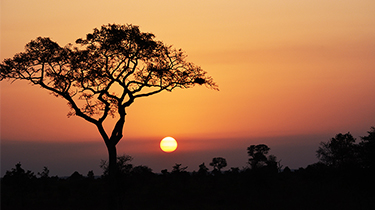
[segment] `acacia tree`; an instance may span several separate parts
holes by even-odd
[[[0,65],[0,81],[5,79],[16,80],[26,80],[51,92],[56,96],[66,99],[71,109],[67,116],[76,115],[95,125],[104,141],[109,153],[109,176],[116,176],[116,146],[123,136],[123,131],[125,120],[126,110],[136,99],[153,95],[165,91],[171,91],[177,88],[190,88],[198,84],[218,91],[218,87],[210,76],[198,66],[186,61],[186,54],[180,49],[176,49],[159,41],[154,40],[154,34],[141,32],[138,26],[110,24],[103,26],[99,29],[95,29],[84,38],[77,39],[75,44],[69,44],[63,48],[49,38],[38,37],[27,44],[24,52],[18,53],[12,58],[4,60]],[[110,132],[104,130],[103,123],[110,116],[116,118],[116,122]]]

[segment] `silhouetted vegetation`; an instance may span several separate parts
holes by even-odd
[[[219,157],[215,157],[210,164],[211,167],[212,165],[214,169],[213,172],[216,172],[221,173],[221,169],[227,166],[227,162],[225,158]]]
[[[374,170],[375,156],[375,129],[373,126],[367,136],[361,137],[361,141],[356,144],[356,140],[349,132],[345,134],[338,134],[328,142],[321,142],[319,149],[317,151],[317,156],[321,163],[333,168],[347,170],[357,170],[359,169]]]
[[[321,162],[329,166],[337,168],[341,168],[354,167],[359,163],[357,159],[359,157],[357,145],[355,145],[356,139],[349,133],[344,134],[338,133],[336,137],[327,142],[321,142],[319,149],[317,151],[317,156]]]
[[[116,165],[117,151],[116,146],[123,136],[127,108],[133,104],[135,100],[157,94],[163,91],[172,91],[177,88],[191,88],[197,85],[204,85],[209,88],[218,90],[218,87],[211,77],[201,68],[190,62],[186,61],[186,54],[180,49],[175,49],[170,46],[154,39],[154,34],[140,31],[139,26],[109,24],[95,29],[84,38],[77,39],[75,43],[62,47],[47,37],[39,37],[25,45],[25,51],[17,54],[12,58],[4,59],[0,64],[0,80],[24,80],[38,86],[67,101],[71,109],[67,116],[79,116],[97,128],[107,148],[109,157],[107,174],[110,180],[111,190],[114,192],[118,190]],[[104,124],[110,116],[116,119],[110,132],[104,130]],[[118,209],[112,198],[116,197],[115,192],[109,202],[111,204],[110,209]]]
[[[215,157],[210,164],[214,168],[211,172],[204,163],[200,164],[198,171],[187,172],[188,167],[178,163],[171,167],[171,173],[166,168],[159,173],[153,173],[151,168],[143,165],[135,166],[131,165],[132,157],[127,155],[119,156],[117,160],[117,172],[120,178],[118,183],[117,194],[121,202],[118,206],[122,209],[375,209],[375,204],[374,158],[374,127],[367,136],[361,137],[361,141],[357,145],[350,133],[337,135],[328,142],[321,143],[317,153],[321,161],[293,171],[287,166],[281,170],[279,161],[272,155],[267,155],[270,149],[266,144],[252,145],[247,148],[249,156],[249,167],[240,168],[233,167],[225,171],[221,171],[227,164],[225,158]],[[33,172],[23,169],[20,162],[6,174],[1,180],[2,191],[1,198],[2,209],[95,209],[107,209],[108,205],[103,198],[109,196],[107,188],[108,166],[107,161],[101,161],[103,175],[95,177],[92,170],[85,176],[76,171],[68,178],[49,177],[49,170],[46,166],[36,177]]]

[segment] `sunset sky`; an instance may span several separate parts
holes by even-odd
[[[123,140],[118,144],[118,154],[127,154],[133,156],[133,164],[150,166],[157,174],[163,169],[171,170],[174,163],[180,163],[190,171],[198,170],[198,165],[205,161],[207,167],[214,156],[227,158],[228,167],[244,167],[248,158],[246,148],[253,144],[267,144],[283,165],[292,168],[304,167],[317,161],[315,153],[321,141],[327,141],[338,133],[351,132],[355,138],[366,135],[375,122],[375,2],[371,0],[313,0],[256,1],[250,0],[193,0],[185,1],[179,0],[157,1],[145,0],[131,1],[67,0],[63,1],[39,0],[1,0],[1,61],[23,51],[25,44],[39,36],[49,37],[63,46],[89,34],[93,29],[109,23],[139,25],[142,32],[150,32],[156,34],[156,39],[184,50],[188,56],[188,60],[200,66],[212,76],[219,86],[220,92],[198,86],[191,89],[166,92],[136,101],[128,110]],[[1,176],[19,161],[27,169],[37,172],[47,166],[53,175],[69,175],[76,171],[86,175],[89,169],[100,175],[99,163],[101,159],[107,159],[107,153],[104,143],[95,127],[79,117],[67,117],[69,108],[63,99],[53,97],[45,90],[22,81],[1,81]],[[163,153],[159,147],[159,141],[166,136],[174,136],[179,145],[174,153]]]

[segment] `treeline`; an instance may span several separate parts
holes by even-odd
[[[136,166],[131,165],[132,157],[127,155],[119,156],[117,161],[118,189],[117,193],[121,202],[122,209],[375,209],[375,163],[375,129],[373,126],[366,136],[362,137],[358,143],[350,133],[338,134],[327,142],[322,142],[316,151],[319,162],[294,170],[282,166],[275,156],[269,154],[270,149],[266,144],[250,145],[247,149],[249,157],[247,167],[241,168],[233,167],[228,170],[223,170],[227,165],[226,159],[222,157],[214,157],[207,167],[205,163],[200,164],[198,171],[188,172],[187,167],[177,163],[173,166],[171,171],[163,170],[159,173],[154,173],[151,168],[142,165]],[[108,165],[106,161],[102,161],[100,165],[104,173],[99,177],[95,177],[93,172],[89,171],[86,176],[75,172],[68,178],[51,177],[47,167],[37,174],[23,169],[20,162],[2,178],[1,209],[107,209],[108,185]]]

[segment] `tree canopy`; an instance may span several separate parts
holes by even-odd
[[[267,145],[263,144],[258,144],[260,145],[251,145],[251,146],[247,148],[248,152],[248,154],[250,157],[248,161],[252,169],[255,169],[262,166],[266,165],[267,160],[266,153],[267,155],[270,149]]]
[[[213,166],[215,172],[216,171],[221,172],[221,169],[227,166],[227,162],[225,158],[221,157],[215,157],[214,159],[213,157],[211,164],[210,162],[210,166]]]
[[[25,52],[18,53],[13,58],[5,59],[0,65],[0,80],[8,79],[13,80],[26,80],[50,91],[55,95],[66,99],[71,109],[67,116],[77,115],[98,126],[104,139],[114,139],[119,140],[122,136],[123,119],[126,114],[125,108],[131,105],[136,98],[145,97],[164,91],[171,91],[176,88],[190,88],[197,84],[206,86],[217,91],[218,87],[211,77],[198,66],[186,61],[186,54],[180,49],[175,49],[158,41],[154,40],[155,36],[151,33],[140,32],[139,26],[110,24],[103,26],[99,29],[95,29],[84,38],[77,39],[75,44],[68,44],[64,48],[47,37],[39,37],[26,45]],[[109,116],[119,116],[119,120],[113,131],[112,136],[107,136],[102,130],[100,124]]]
[[[345,134],[340,133],[338,134],[328,142],[321,142],[318,150],[317,151],[317,156],[321,162],[327,165],[335,167],[346,167],[354,165],[358,163],[357,156],[357,146],[355,143],[356,140],[349,132]]]
[[[344,169],[349,168],[355,168],[362,167],[360,168],[375,170],[375,127],[371,127],[371,131],[368,131],[368,135],[361,137],[361,141],[356,145],[356,140],[349,132],[345,134],[340,133],[338,134],[328,142],[321,142],[319,149],[315,152],[317,152],[317,156],[321,163],[331,167]]]
[[[375,127],[371,127],[371,129],[372,130],[368,131],[368,135],[366,136],[361,137],[361,141],[359,144],[360,152],[359,150],[361,160],[360,162],[362,163],[363,167],[368,168],[372,168],[370,169],[375,170]]]

